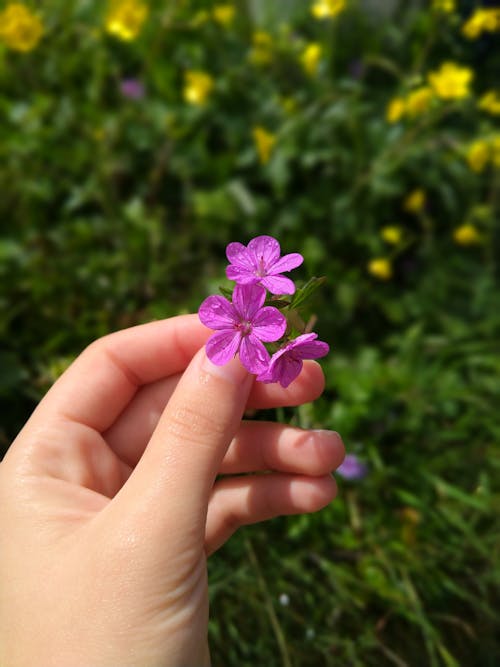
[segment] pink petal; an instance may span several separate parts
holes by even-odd
[[[280,383],[284,388],[288,387],[291,382],[296,379],[302,370],[303,364],[302,360],[290,356],[285,354],[277,362],[273,370],[273,375],[276,381]]]
[[[236,284],[233,291],[233,304],[241,321],[252,321],[254,316],[262,306],[265,301],[266,295],[265,289],[259,285],[242,285]]]
[[[292,280],[283,276],[266,276],[259,282],[274,295],[289,294],[295,294],[295,285]]]
[[[248,245],[248,250],[255,263],[255,267],[256,269],[262,265],[266,269],[274,264],[279,259],[280,253],[280,246],[277,240],[269,236],[264,235],[255,238],[250,241]]]
[[[239,353],[241,361],[244,367],[250,372],[257,375],[262,372],[269,366],[270,356],[263,344],[252,334],[242,337]]]
[[[287,324],[286,317],[276,308],[269,306],[260,309],[252,321],[252,333],[259,339],[266,342],[273,342],[282,337],[286,329]]]
[[[298,253],[291,253],[293,254],[288,254],[277,260],[277,262],[272,265],[269,272],[274,275],[290,271],[302,264],[304,260],[303,256]]]
[[[250,254],[247,248],[242,244],[237,242],[229,243],[226,249],[226,256],[230,263],[246,269],[253,272],[253,266]]]
[[[241,339],[240,333],[235,331],[221,331],[212,335],[208,340],[206,344],[206,352],[209,359],[216,365],[223,365],[229,362],[237,354]]]
[[[246,268],[239,266],[233,265],[229,265],[226,269],[226,275],[228,279],[236,281],[239,284],[257,284],[260,280],[259,276],[256,275],[253,269],[250,270]]]
[[[199,318],[204,325],[211,329],[218,330],[232,328],[237,321],[237,315],[233,306],[227,299],[219,295],[212,295],[203,301],[198,312]]]
[[[327,355],[329,351],[329,345],[322,341],[317,341],[317,334],[313,333],[309,334],[304,334],[291,341],[290,348],[293,348],[293,355],[302,359],[316,359]]]

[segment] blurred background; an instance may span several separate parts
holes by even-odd
[[[293,277],[327,276],[309,304],[310,315],[318,315],[317,331],[333,350],[322,362],[328,383],[323,397],[313,405],[262,415],[308,428],[331,428],[343,433],[349,456],[338,476],[339,499],[318,515],[281,519],[244,530],[210,560],[213,665],[319,666],[491,667],[500,665],[499,582],[500,295],[498,266],[500,177],[500,3],[459,0],[243,0],[217,3],[192,0],[49,0],[41,1],[0,2],[0,450],[4,452],[44,392],[79,352],[96,337],[130,325],[196,310],[203,299],[224,284],[225,245],[268,232],[280,240],[283,252],[302,252],[306,261]]]

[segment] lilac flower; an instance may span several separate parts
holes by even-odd
[[[120,83],[120,91],[123,96],[129,99],[136,100],[142,99],[145,94],[145,89],[143,84],[140,80],[133,78],[123,79]]]
[[[294,294],[295,286],[292,280],[281,275],[282,272],[287,272],[299,266],[303,261],[303,257],[297,253],[288,254],[280,258],[280,246],[277,240],[272,237],[263,235],[255,238],[250,241],[247,247],[237,242],[230,243],[227,247],[226,254],[230,264],[226,270],[227,277],[241,285],[256,284],[262,285],[273,294]]]
[[[250,373],[258,374],[264,371],[269,364],[270,358],[269,354],[261,341],[272,342],[282,337],[287,326],[285,316],[275,307],[263,307],[266,296],[266,289],[257,285],[237,285],[233,289],[232,303],[224,297],[217,295],[210,296],[204,300],[199,309],[199,318],[204,325],[217,331],[208,340],[206,346],[207,356],[215,365],[223,365],[230,361],[238,351],[243,365]]]
[[[347,454],[343,462],[337,470],[338,474],[345,479],[350,480],[358,480],[364,478],[368,471],[367,465],[359,460],[359,458],[354,454]]]
[[[273,382],[278,382],[285,388],[299,375],[302,369],[304,359],[315,359],[325,356],[329,351],[329,347],[327,343],[321,341],[317,341],[317,334],[313,333],[301,335],[287,343],[274,354],[267,369],[259,375],[257,379],[266,383]]]

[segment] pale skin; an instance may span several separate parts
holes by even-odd
[[[317,511],[335,497],[336,489],[331,473],[343,460],[344,450],[340,437],[334,432],[303,430],[268,422],[249,422],[242,419],[245,410],[296,405],[318,398],[325,382],[319,364],[307,361],[300,376],[287,389],[255,382],[236,359],[220,368],[207,361],[203,346],[210,333],[193,314],[127,329],[100,339],[86,349],[47,393],[0,464],[0,665],[8,667],[201,667],[210,664],[207,636],[208,608],[206,558],[226,541],[238,527],[282,515]],[[236,475],[266,470],[268,475]]]

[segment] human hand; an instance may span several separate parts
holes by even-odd
[[[51,388],[10,448],[0,468],[0,664],[6,667],[165,667],[210,665],[207,641],[208,607],[206,557],[225,542],[239,526],[286,514],[316,511],[331,501],[336,491],[330,472],[341,463],[344,453],[340,437],[328,431],[305,431],[273,423],[241,421],[245,409],[296,405],[315,399],[323,389],[323,374],[317,362],[306,362],[299,378],[287,389],[255,382],[236,359],[221,368],[208,361],[202,348],[210,332],[193,315],[147,324],[110,335],[90,345]],[[237,475],[264,470],[274,471],[266,475]]]

